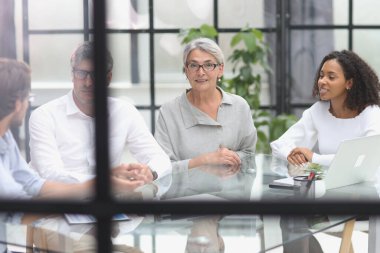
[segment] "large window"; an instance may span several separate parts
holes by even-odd
[[[182,71],[182,51],[181,38],[178,36],[180,29],[198,27],[203,24],[213,25],[220,31],[219,42],[227,58],[232,52],[229,45],[232,34],[247,26],[263,29],[270,40],[275,41],[274,34],[276,23],[276,9],[275,0],[254,2],[242,0],[232,3],[228,1],[183,1],[173,3],[169,1],[121,1],[113,0],[107,2],[107,17],[106,24],[108,46],[115,60],[112,82],[110,88],[111,95],[121,97],[132,101],[141,111],[153,132],[157,107],[178,95],[188,86],[186,78]],[[30,0],[25,2],[19,9],[26,11],[27,17],[25,33],[21,34],[26,42],[22,47],[33,69],[33,88],[37,94],[35,106],[37,106],[62,94],[62,91],[71,88],[69,57],[73,49],[80,41],[92,39],[93,35],[92,18],[93,5],[92,1],[50,1],[46,5],[44,1]],[[267,77],[264,89],[267,93],[264,101],[269,101],[269,87],[274,85]],[[275,44],[272,44],[273,62],[275,62],[276,53]],[[240,17],[231,22],[230,13]],[[231,67],[226,63],[227,75],[231,72]]]
[[[341,50],[346,49],[353,50],[365,59],[374,68],[377,73],[380,73],[380,64],[377,58],[372,56],[376,54],[377,49],[376,42],[380,40],[379,25],[379,18],[373,14],[374,7],[379,4],[375,1],[342,0],[336,1],[327,0],[317,1],[300,1],[289,1],[289,10],[290,14],[289,23],[289,39],[290,47],[288,60],[289,64],[290,79],[287,93],[288,101],[290,101],[289,108],[303,108],[310,105],[314,100],[312,97],[311,90],[314,79],[315,72],[324,55],[333,50]]]
[[[157,111],[161,105],[182,93],[189,85],[182,71],[182,49],[181,40],[178,36],[180,29],[198,27],[202,24],[212,25],[220,32],[217,39],[227,59],[231,54],[230,42],[232,35],[247,25],[262,30],[272,50],[269,60],[273,73],[265,75],[262,90],[263,106],[273,109],[274,113],[293,112],[299,114],[314,101],[311,91],[315,70],[324,55],[333,50],[349,49],[356,51],[380,73],[380,61],[377,55],[380,38],[380,20],[376,12],[377,0],[283,0],[262,0],[258,1],[244,0],[184,0],[180,1],[158,0],[64,0],[26,0],[17,2],[15,15],[17,36],[16,42],[18,57],[29,63],[32,69],[32,90],[37,95],[32,109],[69,92],[72,86],[71,77],[70,56],[74,48],[83,40],[96,40],[97,53],[101,54],[107,45],[114,58],[114,68],[112,82],[109,89],[105,89],[110,95],[130,101],[139,109],[150,129],[154,133]],[[99,245],[106,245],[98,251],[109,248],[110,228],[110,218],[116,211],[127,210],[137,213],[187,213],[189,206],[163,203],[116,203],[110,197],[109,181],[103,179],[108,176],[107,112],[96,119],[96,141],[97,181],[96,198],[88,203],[69,202],[64,205],[58,203],[56,207],[44,201],[38,207],[29,201],[16,206],[9,202],[2,206],[6,211],[23,210],[34,212],[84,212],[82,204],[88,212],[97,216]],[[232,213],[298,213],[304,214],[312,210],[306,205],[285,205],[276,203],[270,202],[252,207],[245,203],[223,206],[204,202],[205,214],[209,210]],[[99,103],[97,109],[102,113],[106,107],[104,90],[99,89],[95,92]],[[331,203],[320,208],[326,212],[338,206]],[[232,67],[227,62],[225,76],[232,75]],[[94,64],[101,69],[105,63],[98,61]],[[336,212],[345,212],[341,206]],[[103,73],[97,73],[97,77],[104,77]],[[131,158],[126,154],[126,161]],[[353,206],[359,210],[360,205]],[[203,212],[193,208],[195,212]]]

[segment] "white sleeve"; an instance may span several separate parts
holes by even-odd
[[[130,117],[134,119],[128,130],[127,144],[130,152],[135,157],[137,161],[141,163],[146,164],[153,170],[157,172],[159,181],[164,182],[165,181],[164,185],[159,185],[159,190],[158,195],[160,195],[167,191],[171,183],[171,180],[163,180],[163,178],[171,178],[172,167],[168,156],[163,150],[157,142],[147,127],[144,120],[139,112],[135,109],[130,112],[131,113]]]
[[[376,135],[380,134],[380,108],[377,106],[371,106],[368,110],[364,116],[363,122],[364,136]]]
[[[65,171],[64,164],[60,154],[55,136],[55,123],[52,117],[46,111],[37,109],[31,115],[29,123],[30,143],[31,167],[35,169],[39,173],[41,177],[51,180],[63,182],[75,182],[88,180],[89,176],[70,171],[70,172]]]
[[[315,153],[313,153],[312,162],[313,163],[319,164],[323,166],[330,166],[335,156],[335,154],[331,154],[323,155]]]
[[[188,166],[190,159],[180,160],[177,156],[174,151],[173,144],[170,138],[169,131],[166,124],[165,119],[161,110],[160,109],[158,118],[156,123],[155,138],[159,144],[168,155],[170,159],[172,165],[172,169],[174,173],[183,173],[188,171]]]
[[[317,141],[317,132],[313,123],[309,108],[308,108],[303,114],[300,120],[292,126],[278,139],[274,141],[270,144],[272,151],[272,155],[286,161],[289,154],[294,148],[299,147],[305,147],[311,149],[314,147]]]

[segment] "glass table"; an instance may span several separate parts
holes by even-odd
[[[140,216],[130,215],[130,220],[119,222],[113,227],[116,233],[112,239],[116,252],[168,252],[255,252],[263,252],[280,247],[291,250],[288,252],[309,252],[311,247],[320,247],[314,240],[313,235],[317,233],[327,231],[337,226],[343,227],[344,223],[350,220],[352,216],[312,216],[308,217],[245,215],[180,216],[176,215],[148,216]],[[73,252],[74,250],[85,249],[89,252],[96,252],[95,224],[69,225],[65,219],[60,216],[51,216],[44,222],[31,225],[23,225],[7,224],[7,240],[8,248],[14,252]]]
[[[314,237],[315,234],[333,229],[343,231],[343,227],[356,217],[354,215],[334,216],[319,215],[301,216],[267,215],[225,215],[221,209],[221,214],[209,215],[187,215],[169,214],[140,216],[128,213],[129,220],[114,221],[112,241],[115,247],[115,252],[141,252],[150,253],[163,252],[167,253],[176,252],[264,252],[278,247],[282,247],[289,252],[309,252],[310,248],[318,249],[320,246]],[[240,167],[234,168],[226,166],[206,166],[181,172],[175,170],[171,176],[172,183],[170,188],[160,200],[148,199],[150,201],[219,201],[247,201],[253,204],[257,201],[268,200],[274,201],[279,200],[296,199],[303,200],[293,190],[275,189],[268,187],[273,180],[289,177],[289,171],[285,163],[267,155],[245,156]],[[7,221],[2,224],[7,227],[7,238],[6,243],[23,247],[25,253],[25,246],[36,249],[49,249],[49,252],[69,252],[83,248],[91,252],[96,252],[96,223],[82,224],[70,224],[64,215],[52,215],[41,219],[35,218],[23,225],[11,224]],[[371,199],[378,199],[377,190],[373,183],[364,183],[359,185],[355,185],[322,192],[313,202],[321,199],[358,198],[365,197]],[[144,187],[139,190],[144,192]],[[159,181],[155,184],[160,185]]]

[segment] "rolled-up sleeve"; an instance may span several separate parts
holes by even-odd
[[[43,184],[45,183],[45,180],[40,177],[37,173],[30,168],[26,162],[22,157],[20,152],[10,132],[8,132],[6,137],[9,144],[8,154],[7,154],[9,161],[9,170],[11,171],[13,179],[22,186],[25,192],[32,196],[36,196],[39,194]]]

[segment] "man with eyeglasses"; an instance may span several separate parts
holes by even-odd
[[[47,103],[34,110],[30,118],[29,128],[30,134],[31,166],[38,171],[42,177],[65,182],[81,182],[94,176],[95,170],[95,139],[94,116],[94,53],[93,42],[85,42],[78,46],[71,57],[72,76],[73,88],[68,94]],[[147,127],[141,115],[133,105],[120,99],[108,98],[109,140],[111,169],[122,167],[131,173],[128,178],[133,184],[137,179],[157,190],[158,197],[170,186],[171,165],[168,157],[157,143]],[[112,78],[113,58],[107,49],[106,54],[107,87],[110,83]],[[121,161],[126,146],[137,161],[136,163],[123,164]]]

